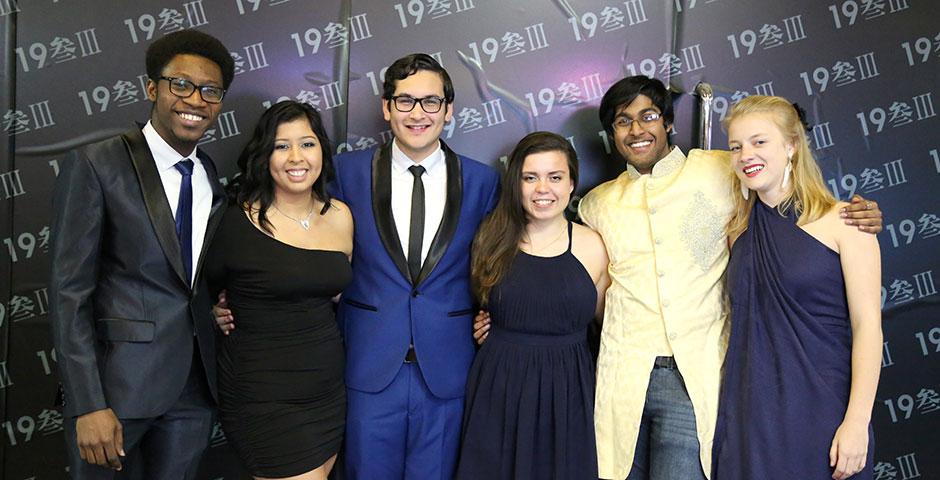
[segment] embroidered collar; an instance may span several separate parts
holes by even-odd
[[[664,177],[676,171],[682,166],[686,158],[682,151],[675,145],[669,154],[654,164],[651,174],[651,178],[659,178]],[[628,163],[625,171],[631,180],[635,180],[643,176],[634,166]]]

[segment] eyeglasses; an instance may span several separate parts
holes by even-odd
[[[216,86],[208,85],[196,85],[189,80],[177,77],[169,77],[161,76],[158,80],[166,80],[169,82],[170,92],[181,98],[188,98],[198,89],[200,93],[200,97],[206,102],[216,104],[221,102],[227,90]]]
[[[394,103],[396,110],[404,113],[411,112],[419,102],[424,112],[431,114],[439,112],[444,104],[445,99],[437,96],[429,96],[421,98],[417,98],[407,95],[402,95],[398,96],[392,96],[390,100]]]
[[[640,115],[640,117],[636,119],[631,119],[625,116],[618,116],[614,121],[612,126],[616,129],[621,129],[625,130],[631,128],[634,122],[640,122],[641,128],[651,124],[659,120],[663,116],[659,112],[649,111]]]

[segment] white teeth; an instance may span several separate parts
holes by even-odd
[[[645,147],[651,144],[653,142],[649,141],[639,141],[641,142],[636,142],[629,145],[630,147],[635,148],[640,148]]]
[[[533,202],[537,204],[538,205],[548,205],[554,202],[552,201],[554,200],[534,200]]]
[[[765,167],[762,165],[753,165],[755,166],[751,166],[744,169],[744,174],[748,174],[754,173],[760,171]]]
[[[306,174],[307,170],[288,170],[287,172],[289,176],[296,177],[301,177]]]
[[[178,113],[179,116],[185,120],[194,121],[199,121],[203,120],[203,117],[197,115],[186,113]]]

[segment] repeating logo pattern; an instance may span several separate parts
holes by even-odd
[[[149,0],[113,3],[103,0],[0,0],[0,25],[16,24],[16,38],[4,48],[14,74],[0,103],[0,136],[7,147],[0,154],[0,206],[13,214],[0,225],[0,352],[0,398],[4,398],[0,442],[6,458],[3,479],[65,477],[61,412],[54,402],[58,374],[48,329],[49,203],[60,160],[67,149],[117,133],[149,117],[143,52],[154,39],[183,28],[198,28],[219,37],[230,49],[237,73],[217,123],[200,141],[226,178],[236,172],[235,161],[262,110],[280,100],[293,99],[314,105],[324,117],[336,153],[367,149],[389,140],[391,133],[381,116],[381,91],[386,67],[399,56],[419,51],[431,54],[447,68],[457,89],[452,118],[441,135],[456,151],[498,167],[518,139],[531,130],[553,130],[570,139],[582,163],[580,194],[624,169],[597,118],[597,107],[606,88],[625,75],[643,74],[663,79],[677,94],[673,142],[685,149],[694,147],[697,136],[695,85],[702,80],[714,86],[714,148],[726,145],[719,124],[736,101],[753,94],[783,95],[807,108],[811,142],[830,188],[840,200],[857,193],[878,201],[885,213],[885,230],[880,236],[883,260],[882,302],[885,334],[881,383],[874,407],[876,480],[940,479],[940,300],[933,275],[940,272],[940,209],[935,199],[940,180],[940,143],[933,95],[940,89],[940,15],[932,3],[921,0],[861,0],[742,3],[725,0],[529,0],[509,3],[484,0],[325,0],[312,3],[295,0]],[[200,478],[239,478],[242,474],[219,426],[215,427]]]

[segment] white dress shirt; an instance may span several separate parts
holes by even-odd
[[[435,151],[419,163],[413,161],[398,148],[397,141],[393,141],[391,165],[391,201],[392,211],[398,235],[407,259],[407,254],[410,234],[411,200],[414,178],[408,168],[414,165],[423,166],[427,171],[421,176],[425,189],[425,216],[423,242],[421,251],[422,265],[427,257],[431,244],[442,220],[446,198],[447,172],[444,152],[439,145]]]
[[[181,185],[182,174],[175,168],[175,164],[186,158],[194,162],[194,167],[191,179],[193,193],[192,216],[192,269],[190,283],[194,281],[200,254],[202,249],[212,202],[212,191],[206,170],[197,156],[195,147],[191,153],[184,157],[172,148],[160,135],[149,121],[142,130],[153,157],[162,182],[165,194],[173,216],[175,219]]]

